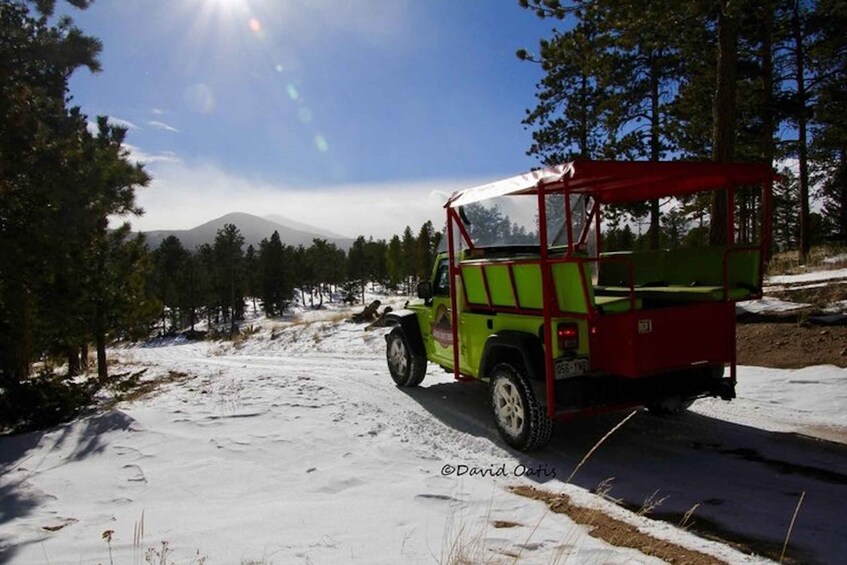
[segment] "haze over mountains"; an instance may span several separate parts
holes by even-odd
[[[270,238],[274,231],[279,232],[282,243],[293,246],[303,245],[307,248],[315,238],[324,239],[346,251],[353,244],[353,239],[324,229],[294,221],[279,215],[272,215],[261,217],[245,213],[236,212],[227,214],[188,230],[159,230],[144,232],[150,249],[156,249],[164,239],[170,236],[176,236],[186,249],[193,250],[205,243],[212,244],[218,231],[228,224],[233,224],[238,228],[245,239],[245,247],[252,245],[257,248],[262,239]]]

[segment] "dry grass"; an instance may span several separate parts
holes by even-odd
[[[168,374],[151,379],[142,381],[141,377],[146,373],[147,369],[143,369],[134,373],[112,375],[106,387],[113,392],[113,397],[109,402],[105,403],[104,408],[111,409],[120,401],[137,401],[148,397],[167,384],[183,382],[192,378],[189,374],[177,371],[169,371]]]
[[[810,251],[806,262],[801,265],[797,251],[788,251],[775,254],[770,261],[766,274],[770,276],[802,273],[808,270],[823,270],[843,268],[847,267],[847,260],[831,263],[825,263],[824,258],[847,255],[847,247],[835,245],[814,246]]]
[[[261,331],[261,329],[259,326],[249,325],[248,327],[242,328],[236,333],[232,336],[231,341],[235,347],[239,347],[243,345],[249,338]]]
[[[288,324],[282,327],[295,327],[310,326],[317,323],[338,323],[350,318],[352,312],[346,311],[334,311],[336,312],[325,311],[326,315],[312,319],[304,318],[302,315]]]
[[[811,288],[797,288],[785,287],[781,290],[768,292],[769,295],[783,300],[801,303],[811,304],[814,309],[821,310],[836,302],[847,300],[847,281],[829,281]],[[806,285],[795,285],[801,287]]]

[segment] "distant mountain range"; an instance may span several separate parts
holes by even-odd
[[[274,231],[279,232],[282,243],[293,246],[303,245],[307,247],[317,238],[326,240],[346,251],[353,244],[353,239],[339,235],[324,229],[297,222],[278,215],[272,215],[261,217],[245,213],[230,213],[188,230],[159,230],[144,232],[150,249],[156,249],[163,240],[170,236],[176,236],[186,249],[193,250],[206,243],[212,244],[218,231],[228,224],[234,224],[245,238],[245,247],[252,245],[257,248],[261,240],[270,238]]]

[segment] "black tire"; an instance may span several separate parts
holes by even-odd
[[[411,387],[419,385],[422,381],[426,372],[426,357],[420,354],[416,354],[410,345],[409,340],[400,326],[393,328],[386,339],[386,357],[389,371],[396,385],[400,387]]]
[[[491,403],[494,421],[500,435],[507,444],[520,451],[528,451],[542,447],[549,442],[552,432],[552,422],[543,406],[538,401],[523,368],[504,362],[496,365],[489,374],[491,389]]]

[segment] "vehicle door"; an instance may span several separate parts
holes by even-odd
[[[449,262],[448,258],[442,258],[437,265],[433,283],[432,304],[428,312],[427,326],[424,331],[429,331],[432,338],[432,361],[441,365],[452,368],[453,362],[452,327]]]

